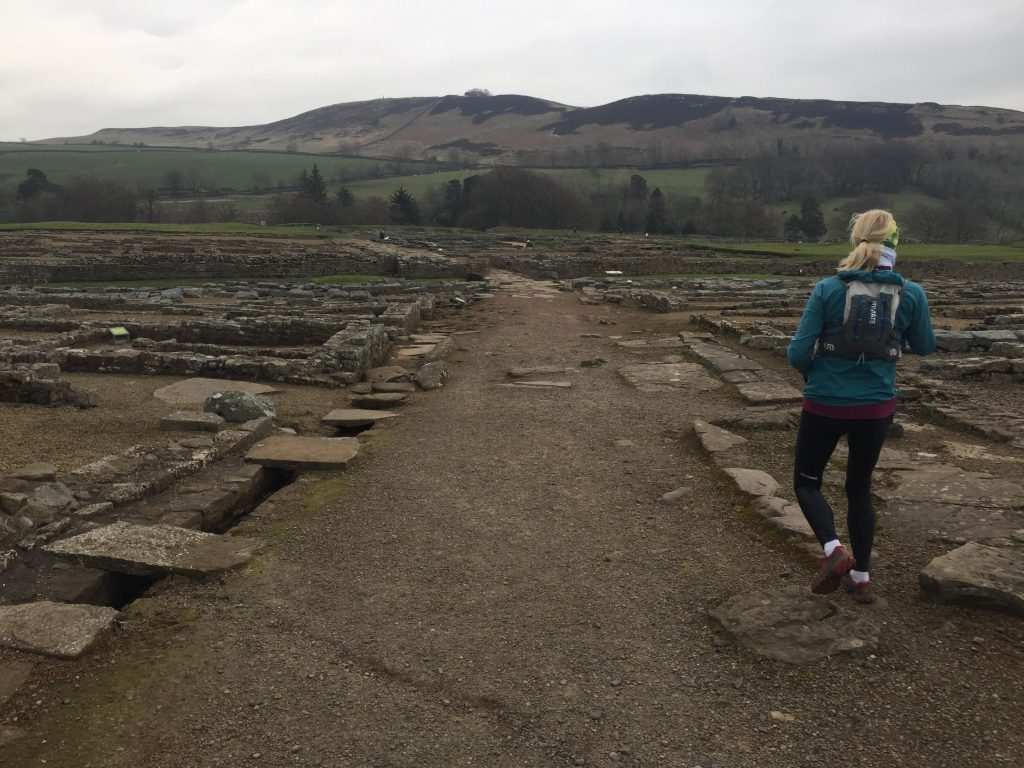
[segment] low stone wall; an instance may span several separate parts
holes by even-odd
[[[75,389],[71,383],[60,377],[60,370],[56,365],[43,363],[31,367],[0,370],[0,402],[41,405],[68,405],[80,407],[94,407],[96,398],[92,393]]]
[[[129,280],[202,279],[263,279],[307,277],[341,274],[374,274],[421,278],[459,278],[486,270],[486,259],[456,259],[416,248],[402,248],[368,240],[324,238],[314,239],[170,234],[32,231],[0,233],[0,285],[58,282],[113,282]]]

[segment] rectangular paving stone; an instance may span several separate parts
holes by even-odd
[[[260,442],[251,449],[245,458],[246,462],[283,469],[297,470],[341,469],[358,455],[359,443],[355,438],[335,438],[277,435]]]
[[[694,392],[712,391],[721,387],[721,382],[709,375],[704,367],[697,363],[651,363],[626,366],[619,369],[619,374],[628,382],[642,392],[652,393],[679,390],[690,390]]]
[[[803,400],[803,394],[798,390],[788,384],[773,382],[748,382],[737,385],[737,389],[742,397],[749,403],[757,405],[799,402]]]
[[[256,395],[272,394],[281,391],[273,387],[248,381],[239,381],[198,377],[193,377],[156,390],[153,396],[162,401],[176,405],[202,405],[208,397],[217,392],[238,391]]]
[[[349,408],[347,409],[335,409],[322,418],[321,422],[327,426],[342,428],[353,428],[372,425],[379,421],[394,418],[400,414],[382,410],[360,409]]]
[[[572,388],[573,384],[571,381],[543,380],[520,380],[513,383],[505,384],[500,385],[505,387],[518,388],[534,389],[541,388],[558,388],[565,389]]]
[[[77,658],[93,646],[104,633],[110,630],[118,614],[115,609],[103,606],[58,603],[42,601],[8,606],[0,606],[0,645],[24,651],[62,658]]]
[[[353,395],[350,403],[354,408],[373,409],[382,409],[392,406],[400,405],[408,399],[408,393],[379,393],[375,394]]]
[[[1024,615],[1024,550],[1013,547],[997,548],[973,542],[969,543],[931,561],[921,573],[919,579],[922,589],[941,600],[998,608]]]
[[[196,577],[222,572],[242,565],[250,560],[259,545],[257,541],[235,537],[227,537],[166,525],[145,526],[119,522],[92,530],[47,546],[46,551],[56,556],[73,560],[94,568],[133,575],[158,576],[172,573]]]
[[[161,418],[159,427],[164,431],[186,431],[217,432],[221,430],[226,423],[222,417],[214,413],[183,411],[177,411]]]

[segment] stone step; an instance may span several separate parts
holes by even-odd
[[[104,633],[110,630],[119,613],[113,608],[89,605],[66,604],[45,601],[9,606],[0,606],[0,646],[61,658],[77,658],[94,645]]]
[[[349,409],[335,409],[322,418],[321,422],[327,426],[341,428],[355,428],[374,425],[378,421],[396,418],[399,414],[387,411],[379,410],[347,408]]]
[[[359,452],[359,441],[354,438],[335,438],[277,435],[260,442],[249,451],[245,458],[247,462],[280,469],[301,470],[339,469],[345,467]]]
[[[200,577],[228,570],[242,565],[250,560],[259,544],[254,540],[203,533],[174,526],[163,525],[145,526],[119,522],[92,530],[47,546],[45,550],[53,555],[105,570],[139,576],[160,576],[174,573],[194,577]]]
[[[351,404],[354,408],[377,409],[381,409],[402,404],[408,399],[408,394],[404,393],[379,393],[375,394],[370,394],[354,395],[351,400]]]

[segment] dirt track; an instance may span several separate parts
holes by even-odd
[[[578,303],[572,295],[525,299],[505,293],[474,311],[479,334],[461,336],[448,388],[419,397],[373,441],[356,466],[343,476],[306,478],[282,492],[247,527],[270,544],[255,565],[216,584],[166,583],[153,598],[135,604],[122,634],[82,663],[37,666],[36,687],[18,698],[6,721],[30,732],[0,757],[0,765],[196,767],[204,766],[720,766],[985,766],[1018,764],[1024,748],[1021,732],[1024,632],[1015,618],[933,605],[920,601],[914,580],[929,553],[899,540],[905,572],[879,571],[886,633],[876,656],[792,667],[758,658],[717,638],[705,611],[741,590],[804,581],[813,563],[748,519],[690,437],[690,423],[739,406],[727,388],[689,400],[682,393],[640,394],[618,378],[614,369],[637,359],[603,339],[581,338],[581,334],[679,329],[679,320]],[[523,391],[497,386],[514,365],[577,365],[600,354],[610,365],[571,373],[572,390]],[[692,490],[680,503],[659,503],[660,495],[683,485]],[[791,723],[770,719],[772,709],[795,717]]]

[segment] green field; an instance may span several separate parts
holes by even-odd
[[[176,234],[214,234],[309,238],[327,238],[338,236],[337,232],[328,232],[326,228],[319,231],[312,225],[289,225],[267,226],[236,222],[197,224],[151,223],[140,222],[106,223],[62,221],[51,221],[47,222],[0,223],[0,231],[88,231],[111,232],[146,232]]]
[[[159,188],[165,186],[165,175],[171,171],[180,172],[187,190],[195,183],[212,190],[246,190],[294,185],[299,174],[316,163],[329,185],[334,186],[349,180],[406,173],[415,168],[432,169],[437,165],[425,163],[383,161],[374,159],[286,153],[119,147],[92,145],[43,145],[0,143],[0,188],[12,188],[23,179],[29,168],[39,168],[56,184],[77,176],[91,176],[116,180],[129,185]]]
[[[667,196],[702,196],[705,178],[710,170],[705,168],[661,169],[649,170],[635,169],[549,169],[525,168],[530,171],[555,177],[563,184],[585,195],[604,190],[611,190],[627,185],[632,174],[640,174],[647,180],[649,189],[660,188]],[[379,197],[386,198],[401,186],[417,197],[424,197],[429,190],[437,188],[453,180],[460,180],[474,174],[487,172],[482,170],[466,169],[458,171],[447,171],[358,181],[346,185],[353,194],[359,197]]]
[[[690,247],[711,249],[719,252],[756,255],[794,257],[810,260],[824,258],[839,260],[849,253],[851,247],[846,243],[800,244],[774,242],[705,241],[688,241]],[[969,262],[1013,261],[1024,260],[1024,247],[1010,245],[937,244],[904,244],[899,247],[899,258],[909,260],[948,259]]]

